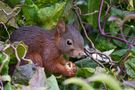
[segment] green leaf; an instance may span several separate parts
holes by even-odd
[[[134,56],[135,54],[135,47],[132,47],[131,52]]]
[[[30,84],[27,86],[19,84],[16,84],[16,88],[18,88],[14,90],[50,90],[49,85],[48,87],[46,76],[44,72],[44,68],[42,67],[36,67],[35,70],[35,72],[32,76],[32,77],[29,82],[26,82]],[[31,72],[30,70],[27,74],[31,73]]]
[[[9,65],[10,64],[16,64],[17,62],[16,57],[14,53],[14,50],[10,47],[6,49],[5,52],[5,53],[9,55],[10,59]],[[8,46],[8,45],[7,44],[7,46]]]
[[[125,54],[127,54],[125,53],[129,50],[127,49],[122,49],[114,51],[111,55],[113,59],[117,61],[120,60],[121,57]]]
[[[78,64],[76,65],[81,68],[82,67],[83,67],[96,68],[97,64],[98,63],[96,63],[92,60],[87,58],[85,59],[80,60],[74,63]]]
[[[23,42],[19,42],[16,48],[17,50],[17,51],[19,58],[24,58],[27,52],[28,48]]]
[[[11,82],[7,82],[5,86],[4,85],[4,90],[13,90],[12,87]]]
[[[15,20],[16,17],[14,17],[16,13],[13,11],[13,9],[1,1],[0,1],[0,22],[7,23],[10,26],[17,28],[18,26]],[[13,16],[14,18],[12,18]],[[7,21],[9,22],[7,23]],[[10,20],[9,19],[10,19]],[[9,21],[8,20],[9,20]]]
[[[1,60],[0,64],[1,62],[0,69],[0,74],[4,75],[8,75],[9,65],[8,67],[10,59],[10,57],[5,53],[1,53],[0,51],[1,56],[2,55],[0,59],[1,59]]]
[[[114,7],[112,7],[111,10],[111,15],[114,16],[118,16],[123,17],[125,14],[123,11]]]
[[[9,6],[14,7],[18,4],[21,4],[25,1],[23,0],[5,0],[4,2],[8,4]]]
[[[7,81],[11,82],[11,77],[8,75],[4,75],[2,76],[1,77],[2,81]]]
[[[1,51],[0,53],[0,63],[2,63],[3,59],[3,55]]]
[[[127,9],[131,11],[135,10],[133,2],[133,0],[128,0],[129,4],[128,2],[128,6]]]
[[[118,47],[122,48],[127,46],[127,44],[123,44],[123,42],[113,39],[112,42]]]
[[[79,78],[73,77],[75,78],[71,78],[64,81],[65,86],[66,85],[70,84],[74,84],[82,87],[81,88],[80,90],[94,90],[90,85],[81,79]]]
[[[93,13],[94,11],[98,11],[100,2],[98,1],[100,0],[88,0],[88,13]],[[95,28],[97,28],[98,14],[99,13],[97,13],[93,15],[89,15],[87,18],[88,23],[90,24]]]
[[[57,2],[59,1],[57,0],[34,0],[34,2],[37,6],[38,4],[38,7],[44,7],[46,5],[51,5],[56,3]]]
[[[96,81],[101,82],[105,84],[112,90],[122,90],[120,86],[120,83],[113,78],[112,76],[100,73],[98,74],[97,74],[89,78],[88,81]]]
[[[57,3],[54,5],[52,5],[49,7],[42,8],[38,10],[39,23],[40,22],[41,22],[43,27],[46,27],[44,28],[49,29],[55,26],[56,25],[58,20],[64,9],[66,2],[61,2],[63,3]]]
[[[114,22],[112,22],[109,27],[111,28],[109,29],[113,36],[115,36],[119,33],[120,29],[116,23]]]
[[[48,85],[50,86],[50,90],[60,90],[55,76],[53,75],[51,75],[47,80]]]
[[[135,58],[131,58],[127,60],[124,65],[125,65],[126,71],[128,75],[134,79],[135,79]]]
[[[26,0],[25,3],[22,8],[23,14],[25,16],[26,20],[26,24],[28,25],[32,25],[36,23],[38,19],[37,15],[38,7],[34,4],[32,0]]]
[[[14,72],[12,77],[12,81],[15,83],[26,85],[28,85],[29,80],[31,79],[35,72],[35,70],[36,70],[34,65],[32,64],[25,64],[27,65],[18,66],[20,67],[16,68],[15,72]]]
[[[94,74],[95,70],[96,69],[90,68],[80,68],[77,73],[77,76],[80,77],[89,77]]]
[[[110,42],[107,38],[99,36],[96,36],[98,37],[94,40],[96,40],[95,44],[97,49],[101,50],[102,51],[107,51],[113,49],[117,48],[116,47],[113,43]]]
[[[47,90],[45,89],[50,90],[48,85],[47,82],[46,76],[44,70],[44,68],[42,67],[36,67],[36,70],[34,74],[29,82],[29,87],[34,88],[47,88],[42,90]],[[35,90],[39,90],[41,89],[37,89]],[[24,88],[24,90],[25,90],[25,89]]]

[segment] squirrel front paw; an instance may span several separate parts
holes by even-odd
[[[77,69],[76,65],[75,64],[71,62],[67,62],[65,65],[66,70],[67,72],[66,71],[66,76],[72,77],[75,76]]]

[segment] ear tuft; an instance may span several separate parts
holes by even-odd
[[[61,21],[58,21],[56,28],[59,34],[61,34],[65,32],[66,30],[66,26],[64,21],[63,20],[59,20]]]
[[[73,25],[77,30],[81,27],[80,26],[78,21],[75,22],[74,20]]]

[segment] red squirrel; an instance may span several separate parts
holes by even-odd
[[[84,55],[84,49],[83,51],[84,42],[83,38],[81,35],[72,24],[66,25],[64,21],[59,21],[54,30],[45,30],[39,27],[35,26],[24,26],[19,28],[12,33],[11,36],[10,40],[11,42],[22,41],[28,46],[28,51],[26,55],[26,58],[28,58],[32,60],[36,65],[41,66],[45,68],[45,71],[49,71],[48,72],[61,74],[65,76],[75,76],[76,72],[77,69],[75,64],[71,62],[64,59],[63,55],[65,54],[71,56],[69,57],[74,57]]]

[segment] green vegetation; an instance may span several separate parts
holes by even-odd
[[[135,47],[134,49],[135,43],[135,0],[1,0],[0,3],[0,90],[134,90],[135,88]],[[28,47],[22,42],[9,43],[10,34],[17,28],[21,26],[36,25],[46,29],[50,30],[55,27],[57,23],[61,18],[65,20],[66,23],[71,24],[75,23],[80,24],[79,28],[81,33],[82,33],[86,44],[92,45],[92,49],[96,49],[97,54],[93,52],[91,55],[87,55],[88,58],[83,59],[79,60],[69,59],[74,62],[75,62],[78,67],[78,71],[76,77],[68,78],[63,76],[51,75],[44,73],[44,69],[40,67],[35,67],[29,59],[25,58]],[[16,69],[15,73],[11,76],[10,72],[9,74],[10,65],[14,65]],[[23,66],[19,66],[21,60],[29,61],[29,64]],[[89,41],[84,31],[85,31],[92,42]],[[93,60],[99,60],[97,63]]]

